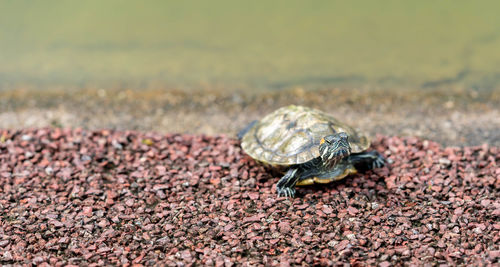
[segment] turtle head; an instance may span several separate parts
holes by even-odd
[[[351,152],[351,148],[348,141],[348,136],[345,132],[342,132],[326,136],[320,140],[319,151],[322,161],[325,166],[333,166],[337,163],[343,158],[349,156]]]

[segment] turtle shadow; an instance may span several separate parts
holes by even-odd
[[[378,174],[376,170],[369,170],[357,174],[351,175],[345,178],[325,184],[315,184],[304,186],[298,186],[297,189],[296,197],[305,197],[308,195],[318,195],[320,196],[326,193],[333,194],[346,194],[347,197],[351,197],[357,195],[363,195],[369,200],[373,200],[379,198],[380,194],[376,191],[376,187],[380,179],[384,179],[382,175]],[[374,186],[362,186],[363,190],[358,191],[352,189],[358,188],[362,184],[366,184],[371,182]],[[378,178],[374,178],[375,175]]]

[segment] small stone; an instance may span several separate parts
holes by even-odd
[[[48,175],[52,175],[54,172],[53,168],[49,166],[50,167],[46,167],[45,169],[45,173]]]
[[[346,237],[350,240],[352,240],[356,239],[356,235],[352,233],[351,234],[347,234]]]
[[[13,259],[12,257],[12,253],[11,255],[10,251],[4,251],[3,256],[3,260],[7,261],[11,261]]]
[[[350,215],[356,215],[359,211],[359,210],[353,207],[348,207],[347,210],[348,211]]]
[[[330,206],[326,205],[323,205],[322,211],[326,214],[327,214],[327,215],[332,213],[333,211],[333,210]]]
[[[451,165],[451,161],[449,159],[445,158],[440,158],[439,160],[439,164],[440,164],[447,167]]]
[[[104,228],[109,224],[107,220],[105,219],[103,219],[99,221],[98,226],[102,228]]]
[[[254,216],[252,216],[243,218],[243,223],[252,222],[260,222],[260,220],[262,217],[263,216],[256,215]]]
[[[490,259],[493,260],[500,258],[500,250],[491,250],[493,251],[489,251],[488,254]]]
[[[299,205],[295,206],[296,209],[301,210],[308,208],[310,205],[308,204],[301,204],[303,205]]]
[[[491,201],[488,199],[485,199],[481,200],[481,205],[485,207],[488,207],[490,205]]]
[[[287,222],[280,222],[278,225],[279,228],[281,233],[287,233],[291,231],[291,228],[289,223]]]
[[[328,246],[332,247],[332,248],[336,246],[339,242],[335,240],[332,240],[327,243],[328,245]]]
[[[134,206],[134,200],[133,199],[129,199],[125,201],[125,205],[129,206],[130,207]]]
[[[218,171],[222,169],[222,168],[221,166],[211,165],[210,167],[209,165],[209,170],[212,171]]]
[[[10,242],[9,240],[1,240],[0,243],[0,247],[4,247],[8,245]]]
[[[177,228],[173,225],[171,224],[167,224],[163,227],[164,231],[168,231],[172,229],[173,229]]]
[[[32,259],[32,260],[34,264],[42,264],[40,263],[44,262],[44,258],[39,256],[35,257]]]
[[[61,222],[56,220],[53,220],[49,222],[56,227],[61,227],[65,225]]]
[[[349,241],[347,240],[343,240],[339,242],[335,248],[336,251],[341,251],[345,249],[349,244]]]
[[[92,212],[92,207],[83,207],[82,210],[82,214],[88,217],[91,217],[93,215]]]
[[[260,193],[254,192],[249,192],[248,195],[250,199],[254,200],[258,200],[260,195],[258,194]]]

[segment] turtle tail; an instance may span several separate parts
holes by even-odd
[[[259,121],[255,120],[251,122],[237,134],[237,138],[241,141],[241,140],[246,133]]]

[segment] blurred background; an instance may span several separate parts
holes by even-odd
[[[68,127],[130,129],[201,134],[233,134],[247,123],[280,106],[294,103],[320,108],[371,134],[414,135],[435,140],[447,145],[500,145],[500,28],[500,1],[403,1],[250,1],[40,1],[0,0],[0,128],[51,127]]]

